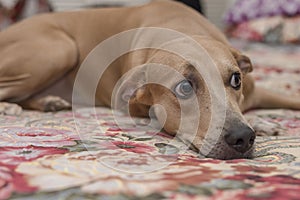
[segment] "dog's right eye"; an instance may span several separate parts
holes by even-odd
[[[234,72],[236,73],[233,73],[231,77],[230,82],[231,87],[235,89],[235,90],[239,90],[241,86],[241,74],[238,72]]]
[[[192,96],[194,91],[193,88],[192,83],[190,81],[186,80],[179,82],[176,86],[174,90],[175,95],[180,98],[185,99],[186,99]]]

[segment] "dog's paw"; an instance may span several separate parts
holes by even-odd
[[[6,115],[17,116],[21,114],[22,113],[22,109],[19,105],[12,103],[0,102],[0,115]]]
[[[68,110],[71,109],[71,104],[65,100],[57,96],[47,96],[38,100],[39,107],[40,107],[42,111],[47,112],[52,112],[64,110]]]
[[[256,132],[257,135],[260,136],[275,136],[282,135],[287,131],[281,125],[275,122],[268,121],[265,119],[258,117],[250,117],[252,118],[247,118],[249,122],[249,123]]]

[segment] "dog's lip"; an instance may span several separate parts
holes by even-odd
[[[209,158],[222,160],[226,160],[243,159],[250,159],[254,158],[254,154],[255,146],[254,144],[249,150],[243,153],[241,153],[229,147],[230,146],[225,147],[225,151],[222,152],[224,153],[212,154],[210,153],[207,155],[202,154],[202,152],[198,150],[198,153],[199,157]],[[223,147],[224,149],[224,146]]]
[[[256,144],[255,139],[253,145],[246,151],[242,153],[236,150],[228,145],[223,138],[226,133],[227,133],[227,128],[226,130],[223,126],[223,130],[221,136],[216,140],[212,140],[204,142],[202,142],[202,145],[207,145],[212,146],[211,150],[210,151],[207,155],[203,154],[199,148],[197,152],[200,157],[216,159],[224,160],[241,159],[250,159],[254,158],[254,153]]]
[[[254,158],[254,154],[256,143],[255,141],[254,143],[250,149],[243,153],[239,152],[232,148],[224,141],[220,141],[215,143],[214,147],[213,147],[208,155],[203,154],[199,148],[191,142],[186,141],[179,138],[180,140],[189,146],[189,149],[197,153],[200,158],[209,158],[223,160],[243,159],[250,159]],[[212,153],[216,147],[216,149],[220,148],[224,148],[225,150],[221,153],[216,154],[212,154]],[[214,142],[212,141],[208,143],[205,145],[209,145]],[[204,143],[201,144],[204,145]]]

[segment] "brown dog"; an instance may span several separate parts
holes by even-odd
[[[127,30],[144,27],[157,27],[171,29],[189,36],[202,46],[218,68],[226,96],[224,100],[215,101],[225,105],[226,118],[224,126],[216,124],[215,131],[221,131],[220,137],[211,140],[211,151],[205,156],[224,159],[247,157],[251,156],[255,138],[255,134],[242,115],[242,111],[253,108],[283,108],[300,109],[300,102],[274,94],[259,88],[254,88],[254,83],[248,73],[252,71],[252,65],[248,58],[230,46],[222,33],[196,12],[180,3],[166,0],[156,0],[144,6],[125,8],[108,8],[40,15],[21,22],[0,33],[0,97],[1,101],[17,103],[26,108],[35,109],[43,111],[53,111],[70,108],[70,104],[62,98],[70,100],[71,87],[74,81],[79,67],[92,49],[109,37]],[[215,111],[211,109],[212,103],[217,93],[212,95],[209,90],[209,84],[215,84],[214,80],[205,81],[194,65],[177,55],[163,50],[153,50],[146,49],[129,53],[116,60],[101,79],[96,95],[96,101],[97,105],[111,106],[111,98],[114,87],[121,76],[137,65],[148,63],[156,63],[170,66],[184,76],[184,80],[177,77],[169,77],[164,79],[165,83],[170,86],[171,90],[156,84],[148,84],[130,93],[130,113],[135,116],[148,116],[149,110],[152,105],[160,104],[165,110],[154,108],[155,115],[166,131],[171,134],[178,133],[181,115],[179,100],[187,108],[184,126],[188,127],[197,122],[197,133],[191,142],[203,155],[204,141]],[[4,114],[16,114],[20,112],[20,107],[12,104],[2,102],[0,111]],[[193,116],[196,111],[194,105],[189,104],[191,99],[197,100],[199,104],[200,117],[198,121],[193,121]],[[148,74],[161,74],[165,72],[158,68],[150,68],[141,79],[146,79]],[[179,47],[186,44],[178,40],[171,43],[162,44],[162,46],[171,46],[175,44]],[[199,58],[197,63],[203,64],[203,60]],[[151,39],[156,40],[157,35],[153,35]],[[60,93],[54,88],[60,86]],[[43,96],[49,94],[53,96]]]

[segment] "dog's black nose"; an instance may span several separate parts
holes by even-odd
[[[253,145],[255,140],[255,132],[249,127],[244,125],[241,127],[236,127],[232,129],[227,133],[226,133],[224,137],[227,144],[238,152],[243,153],[247,152]]]

